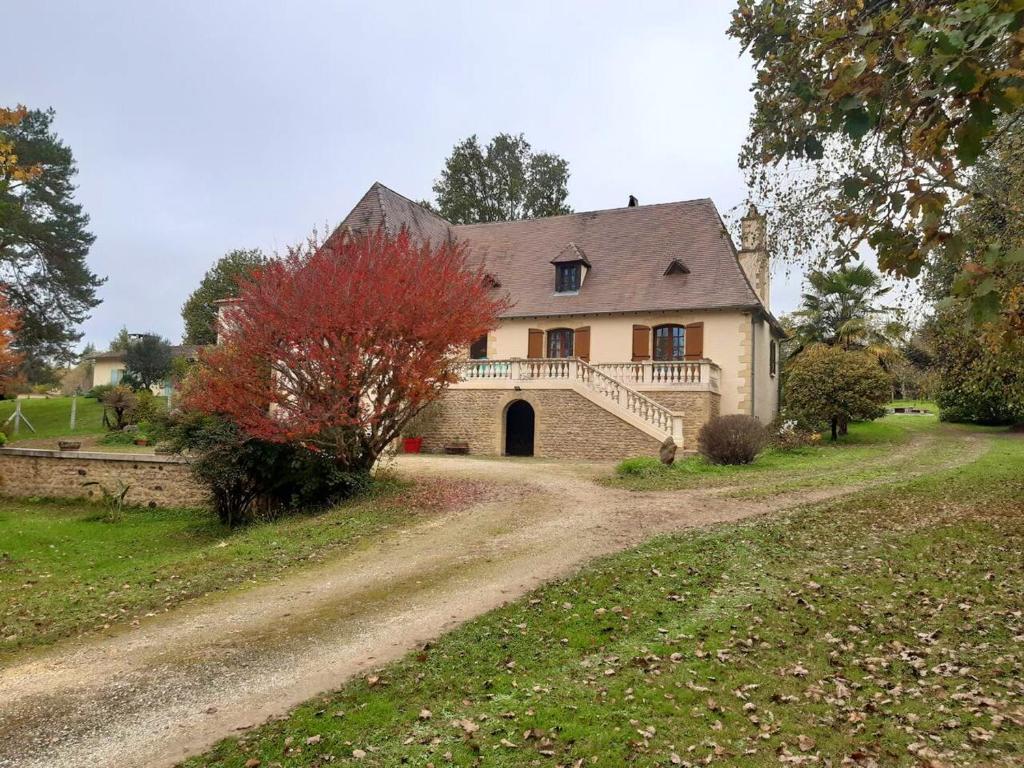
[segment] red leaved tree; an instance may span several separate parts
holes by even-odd
[[[19,315],[9,304],[4,294],[0,290],[0,393],[4,392],[9,383],[16,378],[18,366],[23,358],[12,349],[15,333],[19,326]]]
[[[470,268],[465,248],[458,245],[417,245],[404,231],[394,238],[382,232],[364,236],[331,238],[325,245],[294,249],[286,258],[269,262],[240,286],[240,296],[222,330],[222,344],[203,353],[183,396],[185,408],[225,416],[253,437],[281,443],[294,441],[330,456],[342,469],[368,471],[387,444],[397,436],[406,423],[456,379],[456,362],[469,344],[494,326],[508,301],[489,288],[481,271]]]

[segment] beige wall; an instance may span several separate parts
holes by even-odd
[[[751,412],[750,391],[750,353],[751,313],[724,311],[610,315],[506,320],[488,336],[488,357],[495,359],[527,357],[528,329],[533,328],[545,330],[564,327],[575,328],[586,326],[591,328],[591,363],[629,362],[632,352],[632,328],[635,323],[650,326],[672,323],[685,324],[704,322],[703,354],[721,367],[721,410],[722,414]],[[765,357],[763,376],[767,376],[767,357]]]
[[[758,320],[753,327],[756,374],[754,385],[754,414],[765,423],[770,422],[777,415],[778,403],[778,355],[776,359],[776,374],[772,375],[770,369],[770,345],[772,341],[772,336],[770,326],[766,321]]]
[[[114,370],[119,370],[123,373],[125,366],[123,361],[101,360],[94,361],[92,386],[105,385],[112,384],[111,375]]]

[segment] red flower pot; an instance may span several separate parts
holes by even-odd
[[[403,453],[420,453],[422,445],[423,439],[422,437],[408,437],[403,439]]]

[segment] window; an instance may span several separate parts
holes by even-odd
[[[777,344],[773,339],[770,343],[770,360],[769,358],[770,375],[774,376],[776,374],[777,364]]]
[[[470,359],[487,359],[487,335],[485,334],[470,345]]]
[[[556,265],[556,293],[567,293],[579,291],[582,266],[580,263],[560,263]]]
[[[122,369],[112,369],[110,377],[111,379],[110,383],[113,385],[119,385],[126,370]]]
[[[654,361],[681,361],[685,359],[685,327],[678,325],[665,325],[654,327]]]
[[[550,358],[564,358],[573,356],[573,347],[574,333],[572,329],[555,329],[548,331],[547,337],[547,356]]]

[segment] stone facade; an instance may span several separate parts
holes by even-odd
[[[718,393],[707,391],[690,391],[648,390],[638,389],[645,395],[675,412],[683,414],[683,429],[684,445],[679,447],[686,451],[696,450],[696,439],[701,426],[721,413],[721,397]]]
[[[130,487],[124,502],[134,506],[167,507],[195,507],[208,505],[208,492],[191,475],[187,462],[179,457],[10,448],[0,448],[0,495],[16,497],[44,497],[102,499],[103,491],[97,486],[84,484],[97,481],[110,492],[117,492],[120,482]]]
[[[442,452],[445,445],[459,441],[469,442],[469,453],[480,455],[501,455],[504,451],[505,428],[504,419],[506,409],[514,400],[524,400],[532,405],[535,416],[534,456],[548,458],[605,461],[640,455],[657,456],[661,441],[645,433],[573,391],[566,389],[534,389],[517,392],[511,389],[453,389],[446,392],[422,414],[414,431],[421,431],[424,451]]]

